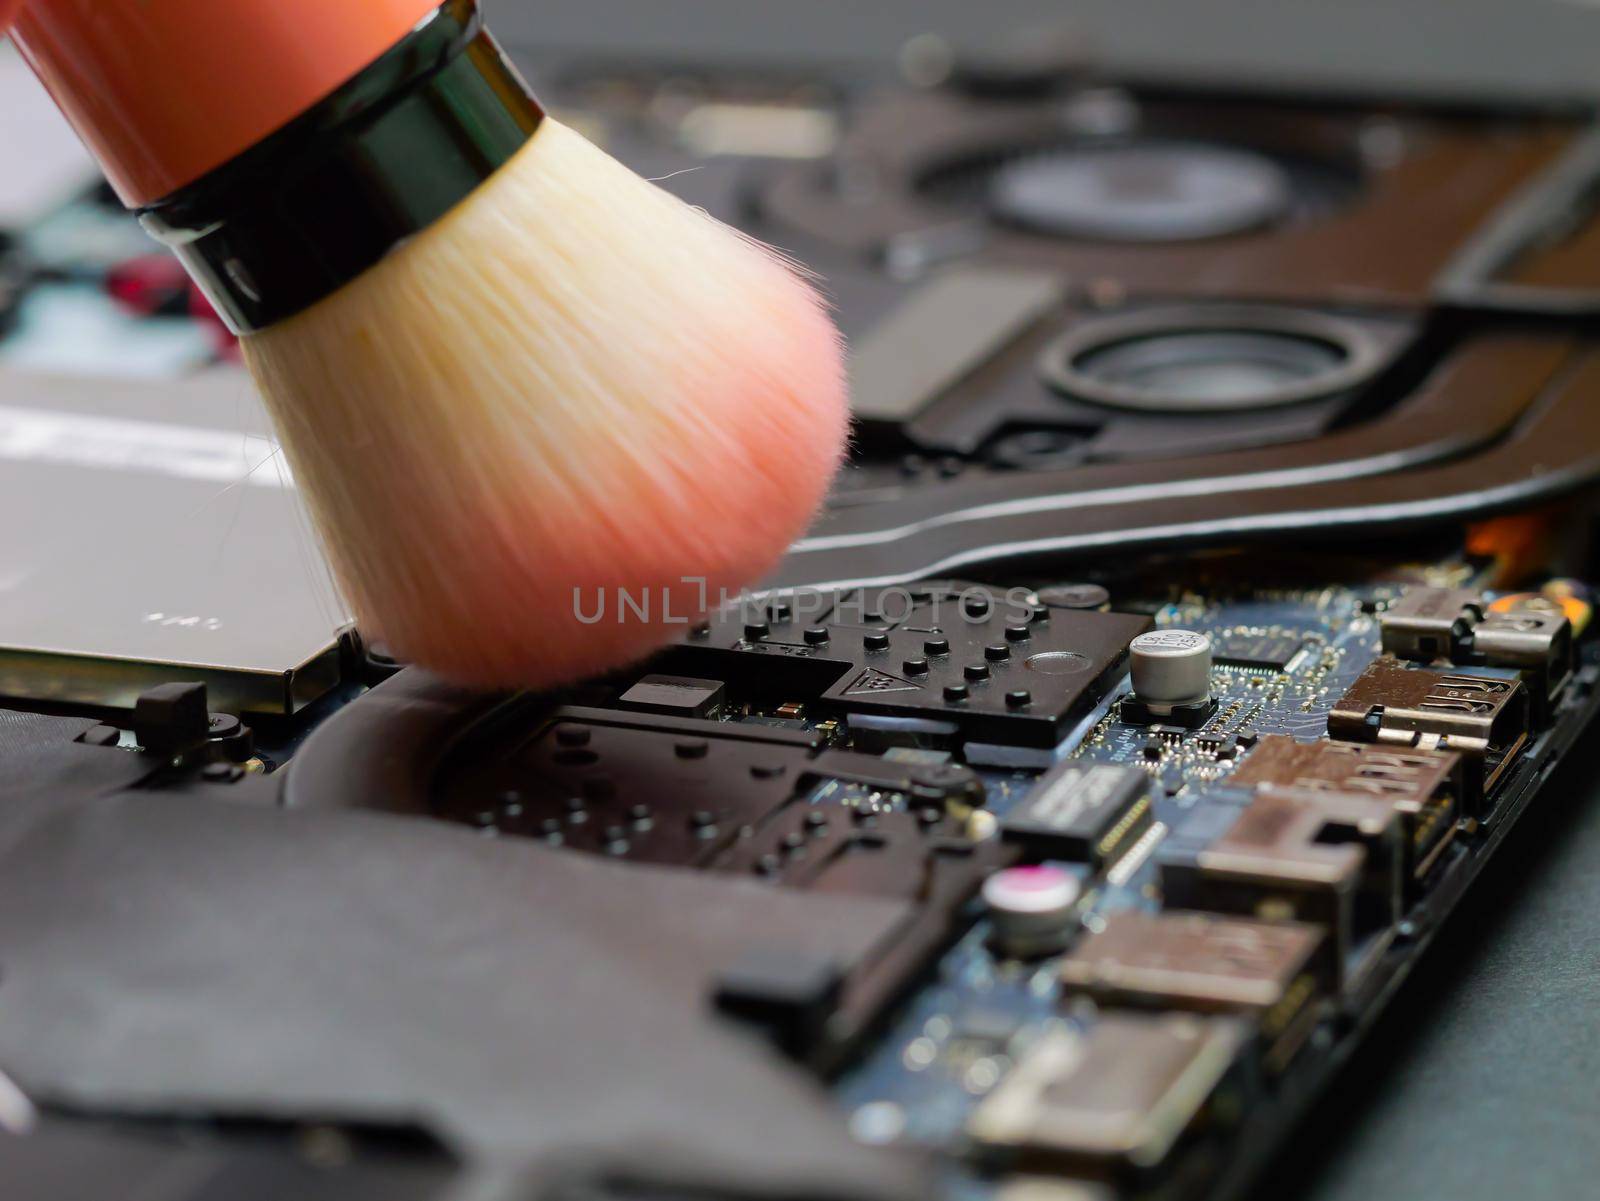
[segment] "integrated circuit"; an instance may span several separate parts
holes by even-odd
[[[1126,660],[1129,642],[1153,624],[1143,615],[1053,609],[1033,603],[1028,595],[954,583],[812,595],[770,602],[756,620],[734,608],[722,612],[667,656],[685,674],[717,678],[756,694],[766,691],[818,694],[821,707],[851,716],[863,728],[874,720],[923,722],[922,733],[962,741],[1041,749],[1055,746],[1072,721],[1086,714],[1114,685]]]
[[[1302,634],[1279,630],[1235,630],[1213,639],[1213,662],[1218,665],[1267,672],[1284,672],[1290,669],[1305,649],[1306,639]]]
[[[723,703],[725,688],[720,681],[651,674],[643,677],[617,699],[617,707],[639,712],[698,718],[717,716]]]
[[[1134,844],[1151,822],[1150,777],[1139,768],[1068,760],[1054,768],[1038,781],[1025,800],[1001,819],[1003,837],[1019,844],[1030,858],[1080,862],[1100,867]]]

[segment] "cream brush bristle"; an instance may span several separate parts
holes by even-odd
[[[400,657],[467,684],[535,686],[562,682],[631,660],[674,636],[699,603],[758,580],[811,518],[841,457],[848,421],[841,351],[835,328],[814,290],[782,259],[632,173],[569,129],[547,118],[519,153],[444,217],[314,307],[242,339],[247,362],[261,387],[336,573],[364,628]]]

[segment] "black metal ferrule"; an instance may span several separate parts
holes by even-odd
[[[365,272],[405,239],[423,230],[468,196],[526,143],[543,119],[543,111],[484,27],[475,0],[448,0],[405,39],[327,98],[244,153],[138,213],[145,228],[177,253],[228,325],[239,334],[257,331],[307,308]]]

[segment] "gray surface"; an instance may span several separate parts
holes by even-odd
[[[1567,766],[1505,844],[1359,1056],[1339,1093],[1317,1112],[1255,1201],[1355,1201],[1570,1201],[1600,1193],[1600,1017],[1600,787],[1592,752]]]
[[[929,30],[982,45],[1009,31],[1075,21],[1113,69],[1186,79],[1271,82],[1302,88],[1363,88],[1511,98],[1600,93],[1600,0],[1134,0],[1009,0],[980,4],[951,0],[887,3],[882,0],[808,0],[801,4],[765,0],[491,0],[491,23],[503,39],[522,50],[634,52],[691,58],[743,57],[782,61],[808,57],[878,64],[889,59],[908,36]]]
[[[755,947],[855,960],[897,929],[906,907],[896,900],[785,893],[740,879],[624,866],[430,822],[367,813],[276,811],[205,798],[133,792],[75,803],[42,789],[0,805],[0,946],[6,950],[0,1016],[0,1062],[29,1096],[92,1114],[228,1113],[254,1119],[283,1114],[420,1124],[474,1164],[529,1165],[543,1178],[602,1166],[661,1184],[766,1195],[913,1201],[927,1189],[911,1162],[855,1146],[829,1100],[759,1041],[710,1016],[711,979]],[[99,760],[124,766],[138,758],[108,749]]]
[[[1065,289],[1059,273],[958,266],[933,278],[854,344],[850,366],[853,409],[858,418],[907,421],[916,416],[936,396],[959,381],[1050,310],[1063,302]]]
[[[310,667],[331,656],[348,614],[317,551],[305,514],[275,448],[265,414],[242,370],[217,368],[176,380],[140,380],[42,375],[0,367],[0,509],[13,517],[0,525],[0,692],[39,700],[127,706],[149,684],[178,677],[207,680],[215,709],[282,710],[287,673],[304,672],[308,701],[334,680],[334,670]]]

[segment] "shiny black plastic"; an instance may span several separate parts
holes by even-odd
[[[448,0],[434,15],[350,82],[278,132],[198,181],[139,212],[146,229],[174,249],[228,324],[238,333],[253,332],[304,310],[363,273],[399,243],[426,228],[464,199],[523,146],[538,127],[544,112],[483,26],[475,0]]]

